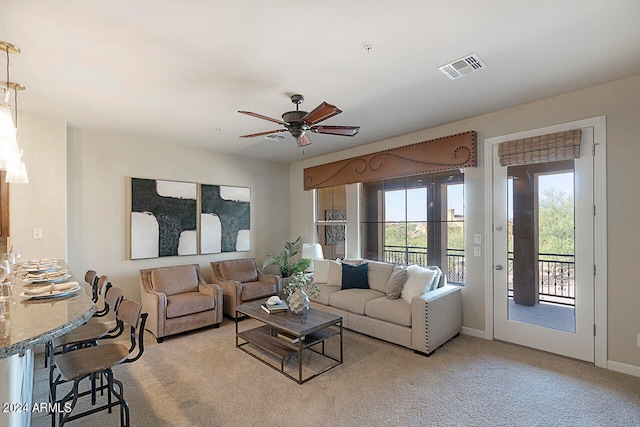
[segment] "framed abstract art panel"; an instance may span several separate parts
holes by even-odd
[[[201,184],[201,206],[200,221],[201,227],[200,254],[208,254],[225,252],[250,251],[250,205],[251,193],[250,188],[241,187]]]
[[[184,255],[194,255],[198,253],[197,240],[197,184],[193,183],[150,179],[131,178],[131,259],[137,259]]]

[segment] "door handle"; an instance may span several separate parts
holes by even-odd
[[[497,270],[502,270],[503,266],[501,265],[496,265],[495,268]]]

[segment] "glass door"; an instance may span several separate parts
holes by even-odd
[[[493,222],[494,338],[503,340],[592,362],[594,361],[594,327],[593,182],[592,131],[584,128],[581,139],[581,156],[573,160],[511,166],[501,166],[497,158],[498,144],[493,147]]]

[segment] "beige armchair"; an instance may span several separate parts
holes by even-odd
[[[201,274],[198,264],[184,265],[146,269],[140,270],[141,282],[141,299],[144,311],[149,314],[146,329],[154,335],[159,344],[167,336],[212,325],[217,328],[222,321],[222,288],[215,284],[207,284]]]
[[[222,288],[224,313],[230,317],[235,318],[236,314],[235,310],[236,306],[248,301],[269,297],[275,295],[281,296],[282,292],[281,277],[271,274],[264,274],[258,269],[254,258],[244,258],[244,259],[220,261],[210,263],[211,271],[211,279],[213,283],[218,283]]]

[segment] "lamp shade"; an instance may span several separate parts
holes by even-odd
[[[323,251],[322,246],[318,243],[305,243],[302,247],[301,257],[309,259],[324,259]]]

